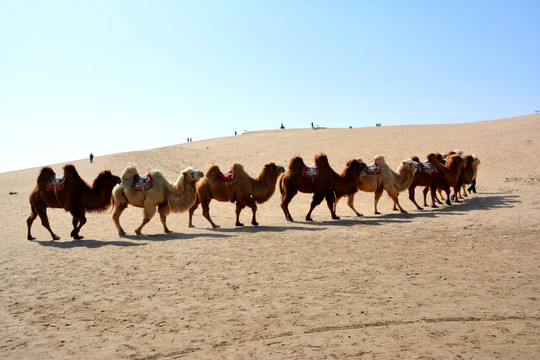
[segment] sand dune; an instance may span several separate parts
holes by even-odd
[[[142,209],[129,207],[120,219],[129,236],[119,238],[109,212],[89,215],[78,242],[70,240],[71,215],[55,208],[48,211],[51,225],[62,240],[53,241],[37,219],[32,228],[36,241],[26,241],[26,219],[29,213],[28,195],[36,183],[38,168],[0,174],[1,201],[0,284],[0,357],[5,359],[128,358],[140,359],[211,358],[353,358],[378,359],[415,358],[536,359],[540,357],[540,169],[535,157],[540,151],[540,115],[528,116],[463,124],[335,129],[295,129],[262,131],[145,151],[95,157],[95,162],[74,161],[80,175],[89,182],[106,167],[118,176],[128,164],[136,164],[140,172],[158,168],[172,182],[187,165],[203,171],[213,163],[225,170],[235,161],[243,163],[247,172],[255,176],[265,162],[273,161],[286,167],[292,155],[301,155],[309,165],[318,151],[327,153],[331,166],[340,173],[348,159],[360,157],[368,164],[380,152],[392,168],[414,154],[424,159],[428,152],[460,148],[481,158],[477,192],[459,204],[418,211],[404,193],[399,200],[409,214],[393,213],[391,200],[384,194],[379,204],[380,215],[373,215],[373,194],[357,193],[355,206],[365,216],[357,218],[342,200],[337,210],[342,220],[332,220],[324,203],[314,210],[312,223],[303,221],[312,196],[299,193],[289,206],[296,223],[287,222],[279,206],[279,191],[268,202],[260,205],[257,216],[260,226],[234,227],[234,204],[211,202],[212,219],[222,227],[214,231],[198,209],[194,217],[195,228],[187,228],[187,213],[171,214],[167,222],[173,233],[164,235],[157,215],[145,228],[143,237],[133,234],[142,219]],[[242,212],[242,219],[249,225],[250,209]],[[59,175],[63,164],[51,165]]]

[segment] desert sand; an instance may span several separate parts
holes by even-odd
[[[380,215],[373,215],[373,193],[356,193],[355,207],[365,215],[357,218],[342,200],[336,210],[342,220],[332,220],[324,202],[314,210],[312,223],[304,221],[312,195],[298,194],[289,207],[295,222],[287,222],[279,205],[279,190],[257,210],[258,227],[250,226],[251,210],[242,211],[243,227],[234,227],[235,204],[211,202],[211,216],[222,228],[214,230],[197,209],[193,228],[188,228],[188,213],[171,214],[167,222],[173,233],[164,235],[158,215],[144,228],[142,237],[133,233],[142,220],[142,209],[129,206],[120,219],[129,235],[120,238],[108,212],[88,215],[88,223],[81,229],[82,241],[71,240],[71,215],[59,209],[48,209],[51,227],[62,238],[55,242],[37,219],[32,228],[36,241],[27,241],[28,194],[34,188],[39,168],[0,174],[1,203],[0,230],[0,357],[6,359],[141,359],[211,358],[248,359],[346,358],[375,359],[540,359],[540,167],[535,157],[540,153],[540,118],[539,114],[462,124],[331,129],[294,129],[257,131],[229,137],[194,142],[152,150],[100,156],[91,165],[87,159],[72,162],[88,183],[104,168],[119,176],[128,164],[136,164],[142,174],[149,168],[161,170],[171,182],[188,166],[204,171],[213,163],[225,170],[238,160],[253,177],[268,160],[287,167],[291,156],[300,155],[310,165],[316,152],[327,153],[331,166],[340,173],[348,159],[359,157],[369,164],[379,152],[393,169],[413,154],[423,159],[431,151],[445,152],[457,148],[480,157],[477,191],[459,204],[416,210],[405,191],[399,199],[408,214],[393,213],[391,200],[384,193],[379,205]],[[53,164],[53,169],[60,175],[64,164]]]

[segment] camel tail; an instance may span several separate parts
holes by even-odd
[[[381,166],[386,165],[384,156],[381,154],[379,154],[375,156],[374,160],[377,165]]]

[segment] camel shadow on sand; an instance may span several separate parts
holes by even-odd
[[[62,249],[81,248],[85,247],[90,249],[95,248],[99,248],[105,246],[116,246],[127,247],[145,245],[142,243],[136,243],[129,241],[120,241],[122,240],[115,241],[88,239],[83,239],[78,240],[62,241],[32,241],[39,244],[40,246],[58,248]]]
[[[155,234],[130,235],[126,235],[121,237],[121,239],[126,239],[140,241],[165,241],[184,240],[188,240],[200,238],[221,238],[230,237],[234,235],[219,234],[215,233],[190,233],[174,232],[169,233]]]
[[[445,205],[440,205],[436,208],[426,207],[422,210],[412,210],[407,209],[408,213],[403,213],[395,212],[377,215],[365,215],[362,217],[354,217],[342,216],[342,220],[326,222],[326,225],[350,226],[353,225],[383,225],[389,223],[400,223],[409,222],[417,218],[433,218],[441,216],[456,215],[463,215],[463,213],[478,210],[486,210],[504,208],[512,208],[521,202],[518,195],[507,195],[500,193],[483,193],[482,196],[470,196],[458,203],[453,202],[451,206]],[[348,219],[351,223],[342,223]]]

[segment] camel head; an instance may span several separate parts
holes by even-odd
[[[283,173],[285,172],[285,168],[282,166],[277,165],[273,162],[270,162],[264,165],[264,169],[265,173],[267,171],[274,173]]]
[[[401,166],[406,169],[414,173],[423,166],[418,162],[411,159],[406,159],[408,160],[403,161]]]
[[[184,177],[184,181],[191,182],[196,182],[202,178],[204,177],[204,173],[202,171],[193,169],[192,167],[188,167],[182,171],[181,176],[183,175]]]
[[[184,169],[177,180],[175,186],[177,193],[183,193],[186,188],[190,184],[195,185],[197,181],[204,177],[204,173],[202,171],[193,169],[192,167],[187,167],[189,168]]]
[[[112,188],[116,185],[122,183],[121,178],[117,176],[112,174],[110,170],[103,170],[94,181],[94,189],[96,184],[102,184]]]

